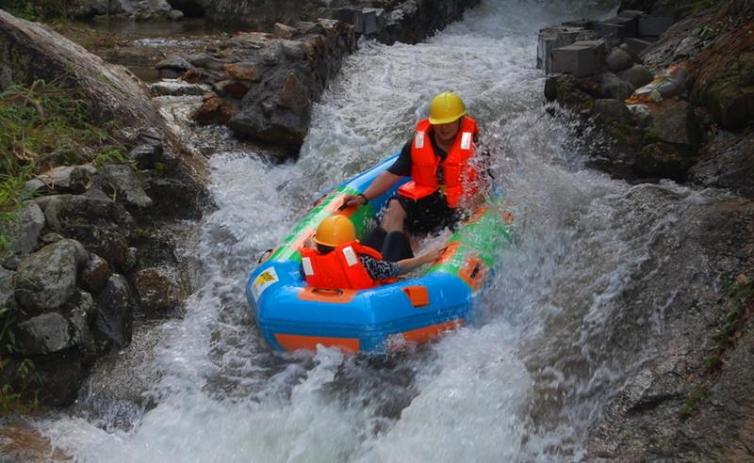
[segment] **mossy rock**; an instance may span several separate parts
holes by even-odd
[[[696,163],[697,157],[685,147],[668,143],[658,142],[644,146],[641,150],[637,158],[635,168],[640,174],[653,177],[669,178],[676,180],[684,180],[690,167]]]
[[[556,101],[565,107],[578,114],[590,114],[594,106],[594,96],[590,94],[591,87],[588,81],[582,81],[571,75],[559,75],[548,78],[545,84],[545,96],[548,101]]]
[[[740,55],[734,63],[708,83],[702,95],[702,102],[720,125],[731,130],[741,129],[751,122],[754,117],[754,52],[749,52]]]

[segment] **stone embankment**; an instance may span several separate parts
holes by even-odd
[[[0,84],[1,91],[11,84],[28,85],[41,79],[52,81],[83,96],[97,121],[117,125],[127,157],[126,162],[51,167],[26,183],[22,196],[25,201],[12,220],[0,221],[0,232],[8,242],[0,255],[0,304],[3,309],[4,341],[9,328],[15,335],[15,342],[1,346],[3,358],[0,381],[18,391],[36,395],[42,405],[63,406],[72,403],[90,367],[101,356],[130,343],[134,320],[165,317],[180,313],[184,298],[191,290],[185,269],[192,263],[175,251],[186,220],[199,219],[207,197],[202,183],[206,170],[203,159],[185,150],[170,132],[148,96],[145,87],[122,68],[105,64],[98,58],[41,25],[23,21],[0,10],[0,68],[4,79]],[[34,363],[29,375],[29,359]]]
[[[276,23],[270,32],[240,32],[226,39],[200,39],[192,51],[179,50],[156,65],[162,76],[205,86],[155,85],[154,90],[158,94],[197,93],[209,88],[202,107],[194,116],[199,124],[227,124],[238,138],[281,147],[284,155],[296,155],[309,128],[313,103],[319,99],[331,78],[339,72],[343,59],[355,50],[358,37],[363,36],[391,43],[397,40],[416,42],[463,15],[464,9],[477,4],[478,0],[457,1],[443,0],[410,1],[385,3],[385,8],[362,7],[358,5],[340,6],[334,1],[325,13],[342,20],[321,19],[314,22]]]
[[[651,275],[641,277],[621,297],[628,301],[625,311],[609,323],[606,336],[619,341],[611,355],[637,362],[637,370],[613,395],[603,415],[590,431],[587,443],[589,458],[596,461],[745,461],[754,457],[754,401],[750,392],[754,386],[752,347],[754,336],[754,181],[754,4],[744,0],[723,1],[708,10],[695,11],[701,2],[625,1],[619,16],[603,21],[575,21],[541,31],[538,62],[549,73],[544,94],[597,130],[584,130],[591,147],[590,163],[614,176],[638,183],[669,178],[700,191],[709,187],[727,190],[726,195],[699,201],[685,208],[686,213],[671,219],[681,237]],[[683,289],[663,307],[660,332],[648,332],[641,323],[653,317],[652,304],[641,302],[656,291],[656,285],[673,285]]]

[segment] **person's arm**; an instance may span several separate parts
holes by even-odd
[[[395,162],[385,171],[381,173],[363,193],[359,195],[346,195],[343,203],[343,207],[350,207],[359,206],[381,195],[390,188],[402,177],[410,175],[411,162],[410,153],[411,142],[407,142],[404,146]]]
[[[419,266],[433,262],[440,258],[445,248],[437,248],[415,257],[401,260],[397,262],[401,274],[409,272],[416,268],[421,267]]]

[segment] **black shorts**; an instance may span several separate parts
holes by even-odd
[[[397,195],[390,199],[390,201],[398,201],[405,210],[407,215],[404,224],[405,229],[410,233],[417,234],[421,234],[439,231],[446,227],[453,227],[459,221],[461,217],[457,209],[450,208],[447,204],[445,197],[438,192],[417,201]]]

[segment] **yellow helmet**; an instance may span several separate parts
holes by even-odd
[[[453,92],[444,92],[435,96],[431,101],[429,107],[429,122],[433,125],[439,125],[454,122],[466,114],[466,107],[459,95]]]
[[[345,243],[356,240],[355,228],[350,219],[342,215],[334,215],[326,218],[322,221],[318,227],[315,235],[313,241],[318,244],[332,247],[336,247]]]

